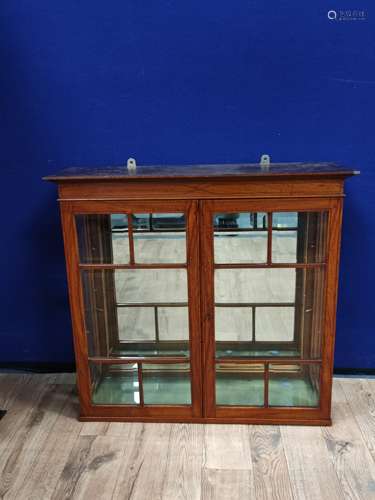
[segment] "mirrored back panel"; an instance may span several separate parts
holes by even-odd
[[[78,239],[80,262],[87,264],[127,264],[131,263],[168,264],[186,263],[186,218],[184,213],[143,213],[129,214],[82,214],[75,217]]]
[[[91,397],[94,404],[106,404],[140,406],[147,405],[192,405],[190,355],[190,334],[189,315],[186,214],[182,212],[156,213],[127,213],[105,214],[79,214],[75,216],[84,310],[84,320],[91,378]]]
[[[324,299],[328,212],[286,212],[246,212],[214,213],[213,218],[214,248],[214,268],[215,332],[216,357],[295,357],[305,359],[320,359],[324,322]]]
[[[148,356],[189,356],[189,324],[186,269],[105,269],[103,270],[81,270],[85,311],[85,321],[89,352],[89,356],[109,357]]]

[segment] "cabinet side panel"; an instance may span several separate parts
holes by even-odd
[[[322,366],[321,407],[324,417],[329,418],[331,410],[331,400],[334,352],[336,321],[337,293],[338,289],[339,260],[340,252],[343,199],[337,199],[335,207],[329,210],[328,239],[328,249],[327,272],[326,284],[325,309],[324,330],[322,360]]]
[[[61,205],[61,217],[64,243],[70,306],[72,324],[75,355],[76,360],[77,380],[78,389],[81,408],[81,417],[88,413],[90,402],[90,379],[87,361],[87,345],[84,327],[83,309],[84,310],[81,286],[80,281],[78,259],[78,248],[74,220],[70,204],[65,203]]]

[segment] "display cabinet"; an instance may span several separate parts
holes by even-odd
[[[330,415],[337,285],[344,179],[355,172],[333,164],[274,164],[267,166],[245,164],[241,165],[220,165],[92,169],[69,169],[45,179],[58,183],[64,237],[81,413],[81,420],[162,421],[262,423],[331,424]]]

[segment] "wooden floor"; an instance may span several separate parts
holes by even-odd
[[[0,374],[0,407],[9,410],[0,423],[0,499],[35,500],[58,499],[136,499],[141,500],[218,499],[312,499],[316,500],[361,499],[375,499],[375,380],[354,378],[334,379],[333,427],[316,427],[113,423],[82,423],[77,421],[77,400],[72,375],[42,375]]]

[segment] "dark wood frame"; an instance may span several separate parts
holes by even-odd
[[[331,420],[330,414],[338,273],[344,179],[354,172],[347,170],[327,167],[323,173],[318,166],[315,172],[294,169],[289,173],[278,174],[277,169],[261,178],[259,172],[243,175],[215,165],[211,175],[200,176],[199,173],[173,176],[169,175],[134,176],[65,174],[61,176],[52,176],[46,179],[58,182],[66,258],[81,413],[81,420],[250,423],[329,425]],[[315,360],[288,358],[266,358],[236,359],[237,363],[265,364],[265,381],[269,380],[269,364],[292,364],[321,363],[321,381],[320,404],[318,408],[276,407],[215,407],[214,375],[215,353],[214,347],[213,246],[212,216],[213,212],[232,212],[317,211],[328,210],[327,261],[321,264],[272,264],[270,260],[271,242],[269,243],[267,264],[240,264],[238,267],[256,268],[262,267],[325,268],[324,313],[324,336],[321,359]],[[167,405],[138,407],[117,405],[93,405],[90,400],[90,379],[80,269],[156,268],[187,268],[189,288],[190,358],[192,373],[192,407]],[[175,211],[188,214],[187,231],[188,265],[134,264],[132,258],[129,265],[80,264],[74,214],[146,213]],[[113,363],[136,362],[130,359],[109,361]],[[217,268],[234,267],[238,265],[216,264]],[[108,363],[107,359],[94,359],[95,363]],[[137,358],[138,366],[148,358]],[[187,362],[185,358],[173,362]],[[162,363],[172,359],[160,359]],[[234,362],[230,359],[219,362]]]

